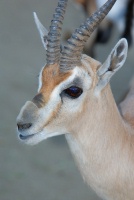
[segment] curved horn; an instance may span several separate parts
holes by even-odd
[[[48,41],[47,48],[47,52],[46,57],[47,55],[46,61],[47,59],[47,64],[50,64],[59,63],[60,57],[60,46],[61,30],[62,22],[64,18],[65,10],[68,0],[59,0],[57,8],[55,10],[55,14],[54,12],[53,18],[50,25],[49,30],[47,41]]]
[[[117,0],[108,0],[103,6],[84,22],[86,23],[82,23],[79,28],[75,30],[71,37],[67,42],[67,44],[68,45],[64,46],[62,53],[60,65],[61,69],[65,70],[69,70],[67,68],[68,66],[70,70],[71,67],[73,67],[76,65],[80,65],[81,63],[81,57],[82,51],[84,47],[85,42],[87,41],[93,32],[104,18],[108,13],[111,9],[116,1]]]

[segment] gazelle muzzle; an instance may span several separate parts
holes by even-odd
[[[29,101],[28,100],[22,108],[17,118],[17,123],[18,131],[21,132],[25,131],[31,128],[37,118],[38,112],[38,108],[33,102]]]

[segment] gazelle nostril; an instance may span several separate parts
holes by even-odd
[[[32,123],[28,123],[24,124],[18,123],[17,126],[18,126],[18,130],[21,131],[28,129],[32,126]]]

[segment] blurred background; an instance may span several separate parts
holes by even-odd
[[[60,136],[46,140],[35,146],[28,146],[24,145],[18,140],[16,130],[16,118],[22,106],[28,100],[32,99],[36,93],[38,85],[38,74],[41,68],[45,63],[45,51],[43,47],[34,23],[32,11],[36,11],[40,20],[45,26],[48,29],[52,15],[57,4],[57,0],[1,0],[0,3],[0,200],[7,200],[60,200],[100,200],[93,191],[87,187],[79,173],[72,157],[64,136]],[[129,87],[129,83],[134,73],[134,45],[129,49],[127,61],[124,66],[114,77],[111,82],[112,90],[116,100],[118,103]],[[74,30],[85,18],[85,14],[84,9],[70,0],[68,6],[64,21],[63,36],[69,31]],[[113,47],[117,42],[121,34],[120,33],[117,26],[114,25],[110,39],[106,44],[96,44],[95,49],[95,57],[100,61],[104,62]]]

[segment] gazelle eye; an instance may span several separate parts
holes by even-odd
[[[80,88],[75,86],[71,86],[71,87],[64,90],[64,93],[75,99],[76,98],[77,98],[82,94],[83,90]]]

